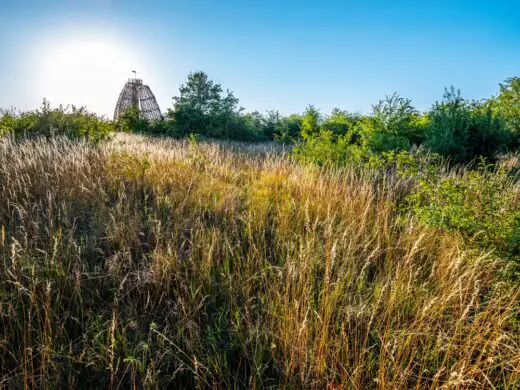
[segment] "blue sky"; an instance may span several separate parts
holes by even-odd
[[[0,107],[37,108],[45,96],[54,104],[86,105],[91,110],[111,117],[120,90],[134,67],[156,95],[163,111],[171,105],[171,100],[190,71],[203,70],[214,80],[233,91],[247,111],[277,109],[286,114],[303,111],[308,104],[314,104],[325,114],[335,107],[366,113],[383,96],[395,92],[412,99],[417,108],[423,110],[442,97],[444,87],[453,84],[468,98],[481,99],[497,93],[499,82],[510,76],[520,76],[520,1],[273,1],[125,0],[0,0]]]

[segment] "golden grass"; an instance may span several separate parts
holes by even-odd
[[[292,163],[277,146],[204,143],[195,145],[184,142],[120,135],[102,147],[62,140],[16,142],[0,139],[0,268],[0,386],[11,388],[150,388],[181,387],[224,388],[304,387],[309,388],[518,388],[520,384],[520,340],[517,317],[520,287],[497,277],[503,261],[467,247],[459,237],[419,225],[413,218],[399,218],[394,207],[402,184],[396,179],[377,179],[373,173],[342,169],[321,170]]]

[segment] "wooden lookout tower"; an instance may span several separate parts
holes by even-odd
[[[119,96],[114,113],[114,120],[118,120],[128,108],[133,107],[138,109],[142,117],[150,121],[159,120],[162,118],[161,111],[154,95],[148,85],[144,85],[142,79],[134,78],[130,78],[124,86]]]

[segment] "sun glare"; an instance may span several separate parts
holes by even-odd
[[[85,104],[89,110],[110,116],[112,112],[107,112],[106,108],[115,105],[118,92],[133,68],[142,69],[136,54],[129,50],[123,43],[108,39],[78,38],[52,43],[44,47],[43,62],[40,68],[39,82],[41,93],[54,104],[69,103],[80,106]]]

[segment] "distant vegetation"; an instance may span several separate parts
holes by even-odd
[[[517,150],[520,145],[520,77],[513,77],[501,84],[499,96],[480,101],[469,101],[462,96],[460,91],[452,87],[446,89],[441,101],[435,102],[429,111],[420,112],[415,109],[411,101],[396,94],[384,98],[372,107],[372,111],[367,116],[335,108],[329,115],[322,115],[318,109],[311,105],[301,114],[294,114],[286,117],[275,111],[245,113],[233,93],[210,80],[205,72],[189,73],[186,83],[180,86],[179,96],[173,97],[173,107],[168,109],[163,120],[151,123],[141,117],[138,108],[129,109],[116,124],[100,118],[82,108],[63,108],[51,109],[48,102],[44,101],[41,110],[16,114],[4,113],[0,119],[0,134],[29,135],[66,135],[72,137],[86,137],[93,140],[103,140],[113,129],[125,132],[182,138],[189,136],[252,142],[271,141],[296,145],[296,156],[303,161],[311,161],[318,164],[342,164],[369,159],[384,152],[408,151],[418,148],[435,153],[447,158],[454,163],[467,163],[478,157],[484,157],[491,161],[502,154]]]
[[[304,113],[285,117],[273,110],[264,115],[257,112],[244,113],[239,106],[239,101],[229,90],[224,93],[221,86],[213,82],[202,72],[196,72],[189,75],[186,83],[181,86],[179,96],[174,98],[174,106],[167,113],[163,121],[151,124],[138,118],[139,114],[135,109],[121,120],[120,127],[124,131],[181,137],[193,134],[205,137],[247,141],[264,141],[275,140],[282,143],[297,143],[300,158],[321,163],[328,162],[343,163],[387,151],[397,151],[420,147],[449,158],[456,163],[466,163],[480,156],[492,159],[502,153],[516,149],[520,144],[519,104],[520,98],[520,78],[511,78],[501,85],[499,96],[482,101],[468,101],[462,97],[461,92],[451,87],[446,90],[442,100],[435,103],[429,111],[421,113],[414,108],[411,101],[396,94],[386,97],[373,106],[372,112],[365,116],[336,109],[328,116],[323,116],[315,106],[309,106]],[[331,150],[335,152],[322,154],[320,150]]]
[[[315,388],[344,389],[520,388],[520,228],[519,77],[505,81],[498,96],[479,102],[465,100],[453,87],[426,113],[417,112],[411,101],[396,94],[381,99],[367,116],[337,109],[327,116],[311,105],[300,115],[243,113],[235,96],[199,72],[191,74],[163,120],[148,124],[135,109],[128,110],[117,124],[77,107],[51,108],[46,100],[40,110],[19,113],[4,112],[0,121],[0,388]]]
[[[70,138],[84,138],[90,141],[98,141],[105,140],[114,130],[114,125],[109,121],[99,117],[95,114],[87,111],[84,107],[80,108],[72,107],[65,107],[61,106],[53,109],[48,101],[44,99],[41,109],[39,110],[17,113],[19,112],[8,111],[0,112],[0,135],[8,135],[18,138],[26,138],[42,136],[46,137],[63,136]]]
[[[520,79],[516,78],[508,81],[498,98],[478,102],[465,100],[458,91],[452,87],[446,90],[442,100],[434,104],[430,111],[423,113],[417,112],[413,107],[410,100],[394,95],[385,98],[375,105],[370,115],[366,116],[355,115],[336,110],[328,117],[323,118],[312,105],[303,115],[300,134],[301,140],[297,147],[297,154],[301,159],[314,161],[318,163],[346,163],[369,159],[372,155],[392,151],[406,151],[417,148],[436,153],[447,158],[456,163],[467,163],[478,157],[484,157],[491,161],[499,155],[518,148],[520,139],[520,130],[517,123],[518,109],[514,110],[520,98]]]

